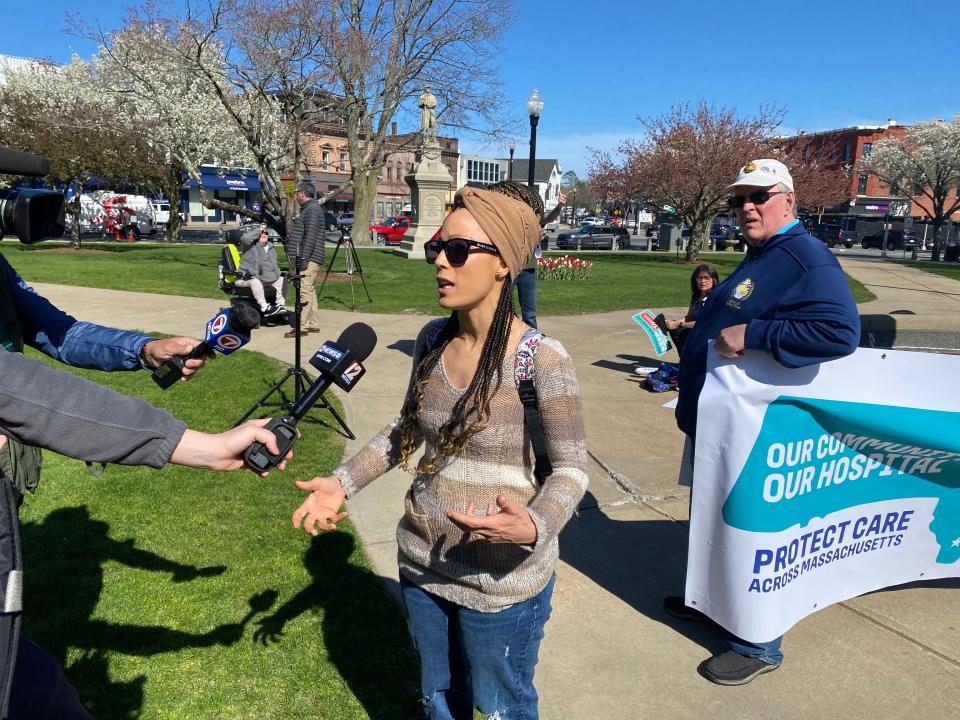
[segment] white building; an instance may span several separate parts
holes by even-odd
[[[514,159],[512,163],[512,174],[509,160],[473,155],[460,155],[456,185],[457,190],[469,183],[487,185],[509,179],[525,184],[528,180],[529,161]],[[557,159],[536,159],[534,183],[544,203],[546,213],[552,210],[557,204],[561,185],[562,169]]]
[[[490,157],[461,154],[458,163],[458,171],[456,181],[456,190],[470,183],[488,185],[493,184],[507,179],[507,166],[505,161]]]
[[[549,213],[557,204],[561,186],[562,169],[557,159],[536,159],[535,164],[534,183],[544,203],[545,213]],[[513,160],[512,179],[525,184],[528,180],[529,161],[525,159],[519,160]],[[509,164],[508,160],[500,160],[505,164]]]

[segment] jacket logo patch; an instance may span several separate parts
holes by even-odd
[[[742,302],[748,299],[752,294],[756,285],[753,280],[748,278],[737,285],[734,289],[730,297],[726,303],[727,306],[735,309],[740,309]]]

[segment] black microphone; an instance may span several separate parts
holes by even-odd
[[[50,163],[48,159],[39,155],[18,151],[5,147],[0,147],[0,173],[6,174],[42,177],[48,175],[50,171]]]
[[[216,351],[223,355],[229,355],[250,341],[250,331],[259,326],[259,313],[247,303],[241,302],[219,311],[217,315],[207,323],[204,340],[185,356],[172,357],[153,371],[152,377],[161,389],[167,389],[182,378],[185,360],[199,358],[211,352]]]
[[[250,468],[258,473],[265,472],[279,465],[292,447],[297,437],[296,425],[333,383],[348,393],[365,373],[362,363],[372,352],[377,342],[377,337],[373,329],[367,324],[358,322],[351,325],[342,332],[336,342],[326,341],[309,361],[320,372],[320,376],[310,385],[306,391],[292,406],[288,415],[272,419],[266,426],[276,437],[279,452],[275,456],[261,443],[255,442],[244,452],[244,458]]]

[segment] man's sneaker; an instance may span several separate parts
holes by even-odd
[[[713,657],[703,665],[703,673],[709,680],[717,684],[727,686],[734,686],[746,684],[759,675],[776,670],[780,665],[766,662],[760,659],[744,656],[732,650]]]
[[[713,620],[703,613],[686,605],[682,596],[666,596],[663,601],[664,610],[671,615],[682,620],[698,622],[713,623]]]

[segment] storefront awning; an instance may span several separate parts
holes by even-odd
[[[910,201],[901,198],[881,197],[868,197],[860,196],[851,200],[848,214],[864,217],[873,217],[894,216],[901,217],[909,214],[910,208]]]
[[[259,180],[255,174],[247,176],[236,174],[226,174],[222,176],[215,173],[201,173],[201,178],[204,189],[209,190],[231,190],[244,192],[248,191],[259,192],[261,188]],[[187,188],[193,189],[199,187],[194,179],[189,178],[185,184]]]

